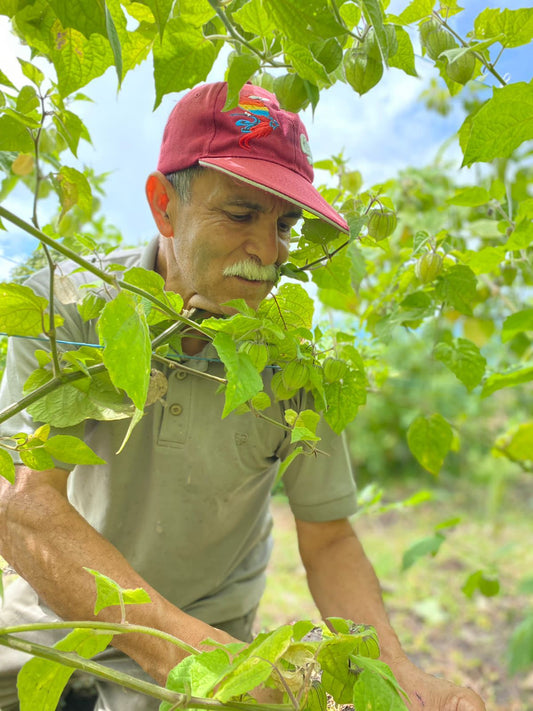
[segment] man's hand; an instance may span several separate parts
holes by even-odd
[[[485,704],[473,690],[457,686],[447,681],[425,673],[410,662],[404,661],[398,666],[390,665],[399,684],[409,696],[409,703],[406,702],[410,711],[486,711]]]

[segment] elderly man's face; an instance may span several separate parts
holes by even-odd
[[[271,290],[276,280],[277,267],[287,260],[291,229],[301,216],[301,210],[290,202],[212,169],[206,169],[193,180],[191,200],[182,204],[175,194],[166,208],[174,237],[163,242],[165,258],[161,269],[167,288],[179,292],[184,299],[186,308],[197,307],[216,313],[231,313],[231,309],[221,307],[224,303],[237,298],[245,299],[249,306],[256,308]]]

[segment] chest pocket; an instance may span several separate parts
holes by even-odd
[[[157,436],[157,445],[180,448],[186,443],[189,436],[192,411],[192,398],[193,380],[196,376],[188,374],[184,371],[176,370],[168,376],[168,389],[164,401],[164,405],[160,405],[160,418]]]

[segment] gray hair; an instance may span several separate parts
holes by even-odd
[[[176,192],[181,203],[188,203],[192,196],[192,184],[194,179],[206,169],[203,166],[195,165],[188,168],[178,171],[166,174],[165,176],[172,185]]]

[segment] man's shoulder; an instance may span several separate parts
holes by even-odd
[[[95,254],[84,256],[85,261],[102,270],[106,270],[113,265],[118,265],[122,268],[126,269],[148,263],[146,256],[147,251],[152,250],[153,242],[147,244],[115,249],[107,253]],[[97,281],[98,277],[90,271],[82,267],[76,262],[70,259],[59,261],[55,272],[55,277],[69,277],[76,285],[87,284]],[[24,283],[36,290],[41,284],[48,289],[49,277],[49,267],[43,267],[27,278]]]

